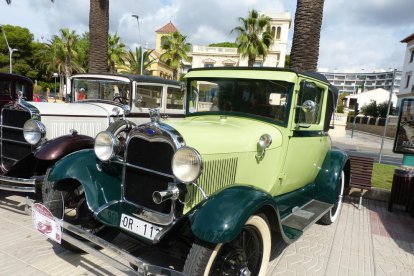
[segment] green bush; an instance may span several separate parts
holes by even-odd
[[[384,102],[377,105],[378,112],[380,117],[385,118],[386,118],[388,109],[388,102]],[[393,104],[391,101],[390,110],[390,114],[394,114],[395,109],[393,108]]]
[[[370,103],[365,105],[361,107],[361,113],[366,116],[378,117],[378,110],[377,105],[375,100],[371,100],[371,102]]]

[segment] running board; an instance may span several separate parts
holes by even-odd
[[[316,200],[313,200],[308,203],[300,208],[296,207],[292,209],[292,213],[284,218],[282,221],[282,226],[286,235],[291,239],[296,239],[309,227],[317,221],[334,206],[331,204]]]

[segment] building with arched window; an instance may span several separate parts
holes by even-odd
[[[262,67],[260,66],[273,67],[284,67],[285,58],[287,51],[288,34],[291,26],[291,19],[289,11],[284,13],[264,14],[270,17],[271,30],[274,40],[270,47],[268,55],[265,59],[258,57],[256,60],[255,66]],[[214,47],[198,45],[193,45],[193,49],[191,54],[192,58],[191,68],[204,67],[220,67],[243,66],[247,66],[248,62],[247,58],[241,58],[237,51],[237,48],[225,47]]]

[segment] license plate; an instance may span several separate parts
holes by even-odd
[[[59,221],[53,215],[48,208],[43,205],[39,203],[35,203],[32,207],[32,220],[37,231],[38,231],[49,238],[60,244],[62,235],[61,225]]]
[[[129,216],[125,214],[122,214],[120,224],[120,228],[124,229],[151,240],[154,240],[155,236],[162,230],[162,227],[157,226],[148,222]]]

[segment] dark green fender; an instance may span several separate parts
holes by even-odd
[[[349,164],[347,167],[348,158],[347,154],[342,151],[333,149],[326,156],[321,169],[315,181],[315,185],[316,189],[315,199],[325,202],[330,203],[335,203],[337,199],[338,181],[341,175],[342,170],[345,170],[345,174],[349,175]]]
[[[213,243],[223,243],[231,241],[239,234],[249,217],[264,206],[270,206],[274,212],[278,225],[273,226],[279,229],[283,239],[288,243],[299,237],[302,233],[291,233],[282,227],[280,217],[287,215],[286,211],[279,213],[279,206],[284,206],[283,210],[292,210],[293,207],[299,206],[312,199],[315,199],[329,203],[335,203],[337,195],[338,182],[341,172],[346,165],[348,158],[346,154],[338,150],[331,150],[326,156],[320,171],[314,183],[311,183],[304,187],[288,194],[275,197],[249,186],[235,186],[224,189],[213,195],[205,201],[200,204],[188,214],[190,221],[193,234],[200,239],[206,241]]]
[[[234,186],[225,189],[213,195],[190,212],[189,217],[193,234],[200,239],[206,241],[213,243],[223,243],[231,241],[238,235],[250,216],[263,206],[270,206],[275,209],[275,214],[278,214],[274,199],[268,194],[249,186]]]
[[[62,189],[58,186],[66,184],[60,181],[71,179],[75,180],[82,184],[84,189],[89,208],[95,213],[101,208],[109,203],[121,200],[122,176],[122,166],[116,163],[105,163],[100,161],[96,156],[93,149],[88,149],[76,152],[66,156],[56,163],[49,172],[48,181],[56,182],[54,184],[56,189]]]

